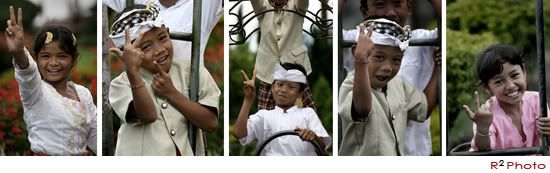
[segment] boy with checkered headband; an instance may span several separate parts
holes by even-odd
[[[273,110],[262,109],[249,117],[249,112],[255,96],[255,83],[256,75],[255,71],[251,79],[249,79],[245,72],[241,71],[244,78],[243,84],[245,97],[234,128],[233,135],[240,140],[241,144],[245,145],[257,138],[259,144],[275,133],[286,130],[293,130],[299,133],[299,136],[303,141],[291,136],[279,137],[268,144],[262,155],[281,155],[285,156],[296,155],[315,155],[316,153],[312,144],[304,141],[310,141],[315,143],[325,150],[331,145],[331,138],[323,127],[321,122],[314,110],[311,107],[299,108],[295,105],[297,98],[301,97],[304,92],[305,86],[307,82],[304,67],[298,64],[284,63],[275,66],[271,91],[273,97],[276,105]]]
[[[217,127],[217,117],[220,92],[215,82],[207,70],[202,66],[200,67],[199,88],[199,98],[198,103],[188,99],[188,93],[190,80],[190,60],[173,61],[173,50],[169,35],[168,28],[164,27],[162,18],[158,16],[156,6],[150,3],[146,6],[140,5],[126,9],[119,14],[111,29],[110,37],[116,47],[109,49],[124,61],[125,70],[111,82],[110,87],[109,100],[113,109],[120,118],[122,122],[119,132],[115,155],[193,155],[188,137],[187,124],[191,123],[201,129],[197,135],[197,155],[204,155],[204,148],[202,131],[213,132]]]
[[[401,61],[403,57],[403,51],[407,48],[410,37],[410,30],[408,26],[402,28],[397,23],[384,19],[368,20],[360,25],[357,45],[353,48],[355,65],[355,71],[350,72],[341,86],[339,96],[339,114],[342,120],[343,139],[340,148],[340,155],[403,155],[407,120],[424,121],[428,116],[427,111],[428,105],[425,94],[418,90],[412,85],[395,76],[399,70]],[[370,27],[366,33],[364,24]],[[431,83],[435,83],[437,79],[432,79]]]

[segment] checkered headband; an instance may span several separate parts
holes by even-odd
[[[408,47],[408,44],[411,37],[411,33],[410,26],[401,27],[400,25],[392,21],[385,19],[375,19],[373,20],[368,20],[362,23],[366,26],[365,30],[368,31],[368,27],[373,26],[373,32],[370,38],[374,44],[398,47],[403,51]]]
[[[129,31],[131,40],[136,39],[140,33],[146,32],[156,27],[160,27],[164,24],[160,16],[159,18],[159,11],[156,5],[150,2],[145,9],[134,9],[126,12],[121,15],[113,24],[111,28],[111,32],[109,36],[112,40],[115,46],[120,48],[124,46],[125,40],[125,33],[124,31],[126,27],[129,27]]]

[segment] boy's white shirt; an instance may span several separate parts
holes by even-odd
[[[326,146],[325,150],[330,147],[332,139],[328,134],[314,110],[308,107],[306,108],[299,108],[295,106],[289,109],[285,113],[282,108],[277,106],[272,110],[261,110],[249,117],[247,124],[247,136],[238,140],[243,146],[256,139],[258,140],[257,144],[259,144],[267,139],[268,137],[277,132],[287,130],[294,130],[297,128],[304,128],[312,130],[317,136],[321,137]],[[298,136],[282,136],[272,141],[266,146],[262,155],[280,155],[284,156],[301,155],[316,155],[313,145],[311,143],[303,141]]]
[[[48,83],[42,80],[36,63],[25,48],[25,53],[28,59],[29,65],[26,69],[19,68],[14,61],[15,71],[15,77],[19,85],[19,90],[24,111],[24,119],[27,126],[28,135],[28,139],[31,145],[31,150],[35,153],[51,155],[81,155],[86,153],[86,146],[92,149],[95,154],[97,147],[97,114],[92,95],[88,89],[82,86],[69,81],[68,84],[74,87],[80,101],[73,100],[62,96]]]
[[[414,85],[419,91],[423,91],[429,82],[431,77],[434,66],[432,55],[432,51],[433,47],[429,46],[410,46],[405,50],[400,69],[398,74],[400,78]],[[405,152],[406,155],[430,155],[432,152],[432,147],[430,129],[430,117],[423,122],[407,121],[407,133],[405,143],[406,143]],[[437,38],[437,29],[435,30],[416,29],[412,31],[412,35],[411,39],[428,39]],[[348,71],[352,71],[354,68],[354,62],[350,47],[343,50],[344,64],[344,68]],[[343,40],[352,41],[356,41],[358,33],[359,33],[357,29],[352,30],[343,30]]]
[[[160,10],[159,14],[164,20],[165,26],[169,28],[170,32],[179,32],[192,33],[193,0],[179,0],[172,6],[168,8],[163,6],[156,0],[155,1]],[[200,52],[201,64],[203,63],[204,52],[211,32],[214,26],[216,25],[223,14],[222,1],[218,0],[203,0],[202,5],[201,32],[201,48]],[[174,48],[174,58],[181,59],[191,59],[191,49],[192,45],[190,41],[171,40]],[[120,12],[126,7],[126,0],[104,0],[103,3],[115,11]],[[150,0],[134,0],[134,4],[146,4]]]

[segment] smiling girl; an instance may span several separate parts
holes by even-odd
[[[35,59],[33,60],[31,55],[24,46],[24,32],[22,24],[22,9],[18,8],[18,16],[16,21],[13,7],[10,6],[10,18],[7,22],[8,26],[5,31],[8,49],[13,58],[13,63],[15,67],[15,77],[18,83],[24,110],[24,119],[27,126],[29,142],[34,155],[87,155],[86,146],[96,153],[96,109],[90,92],[87,88],[69,81],[70,71],[76,66],[78,56],[77,41],[73,32],[63,26],[50,26],[45,28],[36,35],[34,51]]]
[[[513,47],[505,45],[495,45],[488,48],[482,53],[477,62],[477,73],[482,85],[488,94],[493,96],[487,100],[485,104],[480,105],[479,94],[475,91],[476,107],[475,113],[464,104],[463,107],[469,117],[474,123],[474,135],[471,145],[471,150],[476,151],[480,151],[517,148],[534,147],[541,145],[540,134],[550,135],[550,118],[544,118],[540,117],[539,93],[532,91],[526,91],[526,74],[523,61],[520,55]]]

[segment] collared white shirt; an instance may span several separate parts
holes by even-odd
[[[331,144],[332,139],[331,139],[314,110],[310,108],[299,108],[295,106],[288,109],[286,112],[281,108],[277,106],[272,110],[267,110],[263,109],[250,116],[247,123],[247,136],[238,140],[243,146],[256,139],[258,140],[258,145],[274,133],[287,130],[294,130],[297,128],[303,128],[312,130],[314,133],[322,139],[327,149]],[[272,141],[266,146],[262,155],[300,156],[301,155],[316,155],[313,145],[309,142],[302,141],[298,136],[282,136]]]
[[[155,2],[159,8],[159,15],[163,17],[165,26],[169,28],[170,32],[181,32],[190,33],[192,32],[193,16],[193,0],[179,0],[172,6],[167,8],[161,5],[157,0]],[[211,32],[213,28],[217,23],[223,14],[222,1],[220,0],[204,0],[202,3],[201,32],[201,48],[200,53],[201,65],[203,62],[204,52]],[[174,53],[174,58],[181,59],[191,59],[192,43],[188,41],[172,40]],[[122,11],[126,6],[126,0],[104,0],[103,3],[112,9],[118,12]],[[135,4],[146,4],[150,0],[134,0]]]
[[[24,120],[26,124],[28,133],[28,139],[31,145],[31,150],[36,153],[51,155],[85,155],[87,146],[96,152],[97,139],[96,110],[91,93],[87,88],[69,81],[68,85],[74,88],[78,96],[79,101],[64,97],[57,92],[55,88],[48,83],[42,80],[36,63],[25,48],[25,50],[30,66],[25,69],[21,69],[14,62],[15,70],[15,77],[19,85],[19,90],[24,111]]]
[[[414,85],[419,91],[423,91],[429,82],[431,77],[434,66],[432,55],[433,46],[410,46],[404,51],[404,56],[402,60],[400,69],[398,74],[400,78]],[[405,155],[430,155],[432,152],[432,147],[430,129],[430,117],[423,122],[407,121],[407,133],[405,143]],[[437,30],[431,30],[417,29],[412,31],[412,39],[428,39],[437,38]],[[343,50],[344,66],[347,72],[354,70],[354,62],[350,47]],[[356,41],[358,32],[358,29],[347,31],[343,29],[343,39]]]

